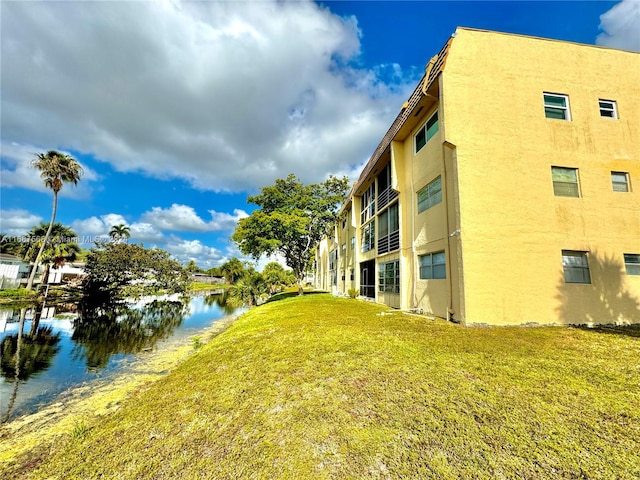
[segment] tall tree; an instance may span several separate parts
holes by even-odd
[[[324,182],[318,184],[304,185],[296,176],[291,174],[285,179],[277,179],[275,185],[263,188],[259,195],[249,197],[248,202],[260,206],[250,216],[240,220],[232,238],[238,245],[241,251],[257,259],[262,255],[281,254],[296,276],[299,294],[303,293],[302,282],[310,264],[314,248],[337,220],[336,213],[339,207],[344,200],[349,188],[347,177],[340,179],[332,176]]]
[[[85,270],[87,274],[83,284],[85,296],[84,303],[89,307],[97,307],[114,303],[123,300],[128,297],[136,297],[160,293],[179,293],[184,292],[188,283],[187,275],[182,266],[165,251],[157,248],[147,249],[141,245],[120,243],[107,243],[100,248],[94,249],[88,254]]]
[[[118,225],[113,225],[109,232],[109,236],[113,241],[118,242],[124,241],[126,239],[130,238],[130,228],[124,224],[120,224]]]
[[[64,183],[72,183],[76,186],[83,173],[83,170],[79,163],[71,156],[52,150],[45,153],[37,154],[32,163],[34,167],[40,171],[40,175],[44,182],[45,186],[53,191],[53,205],[51,219],[49,223],[49,228],[46,233],[41,248],[36,257],[34,263],[26,288],[31,291],[33,283],[42,255],[55,220],[57,209],[58,195]]]

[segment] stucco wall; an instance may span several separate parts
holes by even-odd
[[[640,277],[625,274],[622,253],[640,253],[640,55],[622,51],[519,36],[459,29],[451,47],[442,81],[446,140],[456,146],[460,213],[460,237],[464,270],[465,322],[470,323],[511,324],[528,323],[603,323],[640,321]],[[568,284],[564,282],[561,253],[562,249],[588,251],[592,284]],[[554,196],[550,166],[578,168],[580,199]],[[543,91],[569,95],[572,121],[544,118]],[[613,192],[610,171],[629,172],[632,192]],[[619,119],[601,118],[597,99],[617,100]]]

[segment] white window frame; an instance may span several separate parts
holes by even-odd
[[[362,253],[364,253],[374,249],[375,247],[375,237],[376,239],[375,230],[375,219],[373,219],[361,228],[361,234],[362,242],[361,247]]]
[[[618,119],[617,104],[615,100],[598,99],[599,105],[600,116],[603,118]],[[612,113],[611,115],[603,114],[606,112]],[[609,106],[603,106],[603,104],[607,104],[608,102]]]
[[[563,94],[547,92],[543,92],[543,101],[545,114],[545,118],[556,120],[560,120],[571,121],[571,116],[569,98],[568,94]],[[561,98],[565,100],[565,105],[564,107],[552,104],[547,104],[546,96],[552,97]],[[559,111],[562,111],[564,115],[564,118],[556,118],[547,116],[547,109]]]
[[[588,259],[588,252],[584,251],[562,250],[562,260],[564,279],[565,283],[580,284],[591,284],[590,269]],[[575,279],[579,276],[581,280]]]
[[[439,131],[439,123],[438,110],[436,110],[425,122],[416,133],[414,136],[414,154],[417,154]],[[424,144],[418,147],[418,137],[423,131],[424,133],[425,140]],[[435,122],[431,126],[435,125],[436,129],[429,134],[429,129],[428,125],[435,117]]]
[[[630,192],[629,176],[628,172],[611,171],[611,178],[613,191],[616,192],[626,193]],[[614,175],[624,176],[624,182],[618,181],[615,180]],[[616,189],[616,185],[620,187],[624,185],[624,189]]]
[[[380,263],[378,270],[378,291],[382,293],[400,294],[400,264],[399,260],[393,260],[388,262]],[[393,277],[392,282],[386,282]],[[388,270],[387,266],[391,267]],[[389,277],[388,273],[392,274]]]
[[[417,192],[417,208],[419,214],[425,211],[442,202],[442,181],[440,175],[430,182]],[[425,193],[426,191],[426,196],[423,203],[426,203],[426,207],[421,208],[420,196]],[[437,191],[435,185],[440,179],[440,187]]]
[[[640,275],[640,254],[624,254],[625,271],[627,275]]]
[[[363,194],[361,198],[361,217],[360,221],[361,225],[362,225],[375,215],[375,182],[372,183]]]

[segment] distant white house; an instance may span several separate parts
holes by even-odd
[[[49,284],[56,284],[81,281],[86,274],[84,268],[84,263],[72,263],[68,264],[67,263],[57,268],[50,268],[47,280]]]
[[[31,269],[31,265],[16,256],[8,254],[0,254],[0,289],[6,289],[17,288],[21,285],[26,285]],[[85,276],[84,263],[65,264],[58,268],[50,268],[47,280],[49,284],[57,284],[69,282],[79,281]],[[34,286],[41,283],[45,267],[40,265],[36,276],[34,280]]]
[[[16,256],[8,254],[0,254],[0,289],[18,288],[19,284],[26,284],[27,282],[31,267],[29,263],[23,261],[23,260]],[[40,267],[38,273],[42,273],[44,267]]]

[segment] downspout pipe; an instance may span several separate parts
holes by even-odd
[[[449,207],[449,194],[447,181],[447,177],[445,153],[447,149],[450,149],[454,146],[445,140],[442,144],[442,182],[444,186],[445,211],[446,245],[445,255],[446,255],[445,265],[446,269],[447,289],[447,321],[454,321],[454,323],[460,323],[453,320],[453,314],[455,313],[453,309],[453,290],[451,274],[451,251],[450,240],[452,236],[450,232]]]

